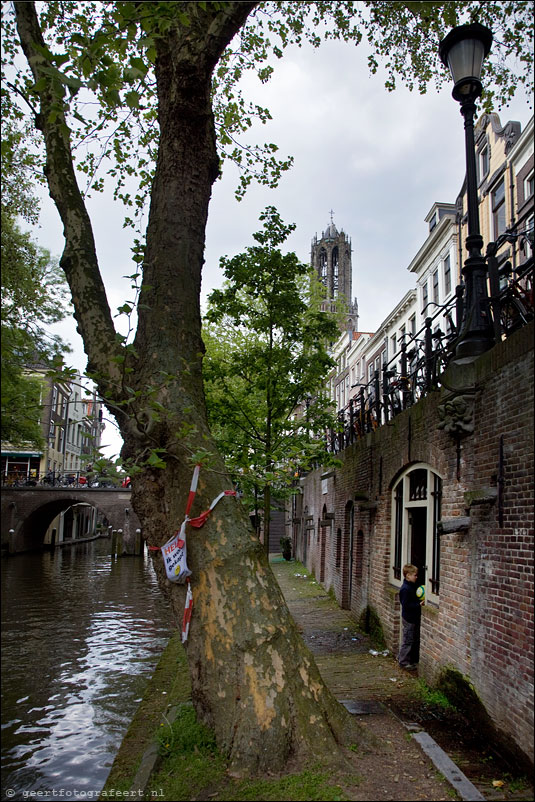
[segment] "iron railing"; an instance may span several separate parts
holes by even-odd
[[[367,383],[352,385],[352,389],[359,387],[358,392],[338,414],[338,427],[327,432],[326,447],[332,453],[338,453],[366,434],[387,423],[397,415],[440,386],[441,375],[454,354],[463,315],[464,287],[459,285],[454,296],[444,306],[430,302],[424,310],[431,306],[437,307],[434,315],[426,317],[424,326],[412,336],[405,334],[399,351],[380,370],[374,370],[373,376]],[[486,249],[489,267],[490,304],[495,341],[499,342],[534,319],[533,278],[533,256],[514,271],[509,261],[499,268],[495,253],[504,241],[514,241],[520,234],[510,230]],[[448,333],[433,329],[434,320],[443,315],[448,325]]]

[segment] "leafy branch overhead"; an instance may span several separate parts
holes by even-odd
[[[494,30],[495,42],[491,56],[486,62],[484,109],[507,103],[519,86],[529,91],[533,79],[530,41],[534,38],[531,2],[364,2],[332,1],[302,3],[258,2],[246,22],[220,58],[213,73],[212,96],[220,162],[232,161],[239,167],[240,179],[237,196],[241,198],[252,180],[275,187],[282,173],[291,167],[292,157],[279,155],[276,143],[252,144],[245,137],[255,120],[264,123],[271,119],[268,109],[244,97],[243,76],[253,71],[262,84],[272,79],[277,61],[288,47],[309,44],[317,48],[323,39],[339,39],[357,46],[364,38],[370,47],[369,66],[374,74],[382,63],[387,71],[386,87],[393,91],[400,80],[424,93],[431,82],[439,87],[447,77],[437,55],[437,43],[453,25],[476,19]],[[46,63],[37,82],[29,72],[8,72],[11,85],[34,111],[38,93],[45,89],[54,96],[48,119],[52,122],[65,113],[79,172],[85,177],[85,195],[102,190],[106,173],[113,181],[115,195],[128,209],[126,223],[138,226],[150,192],[158,145],[157,97],[154,70],[157,40],[178,24],[185,45],[189,34],[218,3],[142,2],[87,2],[83,4],[52,2],[43,4],[41,20],[46,44],[40,49]],[[4,12],[4,66],[12,65],[18,48],[12,18]]]

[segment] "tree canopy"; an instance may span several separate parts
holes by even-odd
[[[40,447],[42,440],[40,421],[41,380],[29,374],[25,368],[47,360],[50,364],[69,348],[59,337],[50,333],[49,327],[67,316],[69,310],[67,285],[57,260],[52,259],[48,251],[38,246],[30,234],[21,230],[18,220],[22,218],[29,222],[36,222],[38,218],[38,205],[32,189],[32,158],[25,146],[23,133],[9,120],[3,130],[2,150],[1,247],[2,275],[1,331],[2,377],[1,392],[2,414],[2,440],[14,446],[22,445]]]
[[[376,73],[381,63],[387,70],[386,88],[392,92],[400,82],[424,94],[431,83],[438,88],[449,78],[438,58],[437,42],[455,25],[476,20],[494,30],[492,55],[484,62],[484,111],[505,104],[521,87],[529,92],[533,84],[533,19],[531,2],[485,2],[481,0],[449,0],[445,2],[355,2],[345,0],[299,3],[269,1],[248,3],[248,16],[227,49],[221,55],[212,74],[212,102],[221,168],[230,159],[240,167],[240,182],[236,195],[241,198],[252,179],[273,187],[292,163],[292,156],[279,156],[277,144],[251,145],[245,135],[255,119],[264,122],[271,118],[269,110],[244,97],[240,80],[247,71],[254,71],[262,83],[270,80],[284,51],[292,45],[318,47],[323,39],[338,39],[358,45],[364,39],[370,44],[369,71]],[[78,169],[85,184],[84,194],[102,191],[105,180],[114,182],[115,195],[128,209],[126,219],[142,236],[141,219],[150,191],[158,145],[157,95],[154,68],[157,53],[156,40],[178,22],[186,38],[203,16],[218,8],[218,2],[105,2],[45,2],[41,15],[45,64],[38,82],[30,73],[12,69],[18,46],[12,18],[4,8],[4,89],[11,93],[10,115],[20,116],[22,99],[36,116],[35,97],[45,85],[53,95],[48,119],[66,112]]]
[[[210,293],[204,336],[207,348],[203,369],[210,426],[227,464],[251,508],[259,493],[264,495],[264,534],[266,546],[269,538],[269,511],[271,489],[283,499],[297,471],[328,459],[321,434],[336,424],[329,402],[322,392],[325,375],[333,364],[328,347],[340,335],[336,316],[320,309],[321,295],[309,267],[299,262],[295,253],[282,253],[280,248],[295,226],[284,224],[276,210],[269,206],[261,216],[263,230],[252,235],[258,244],[231,258],[223,257],[221,263],[226,280],[223,289]],[[294,414],[300,405],[300,414]]]

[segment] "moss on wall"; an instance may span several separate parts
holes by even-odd
[[[385,646],[386,642],[381,621],[376,611],[371,606],[367,606],[361,614],[358,621],[358,625],[361,630],[369,634],[374,643],[380,646]]]

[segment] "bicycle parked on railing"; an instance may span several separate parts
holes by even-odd
[[[500,322],[502,330],[506,337],[534,319],[533,276],[533,257],[523,267],[522,272],[512,278],[512,265],[508,261],[499,271],[500,279],[505,280],[506,284],[500,291],[499,299],[500,311]]]

